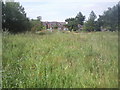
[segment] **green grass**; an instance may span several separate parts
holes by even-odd
[[[58,88],[117,88],[118,86],[118,36],[117,32],[103,32],[85,33],[81,33],[77,34],[69,33],[55,32],[52,34],[41,35],[37,34],[32,34],[28,33],[28,34],[7,35],[3,35],[3,64],[3,79],[2,83],[4,88]]]

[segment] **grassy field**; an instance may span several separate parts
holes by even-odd
[[[83,33],[73,34],[75,33],[70,33],[54,32],[56,33],[42,35],[36,34],[29,34],[31,33],[25,34],[10,35],[4,34],[3,37],[3,64],[3,81],[2,83],[4,88],[18,88],[16,87],[23,88],[114,88],[118,87],[118,36],[117,32],[101,32]]]

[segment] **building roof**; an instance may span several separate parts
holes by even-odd
[[[51,25],[56,26],[54,25],[62,26],[67,23],[65,22],[54,22],[56,21],[52,22],[49,22],[45,21],[47,22],[42,22],[44,26],[45,25],[47,24]]]

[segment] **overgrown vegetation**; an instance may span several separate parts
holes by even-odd
[[[3,81],[2,79],[3,88],[57,88],[117,88],[118,86],[118,37],[117,32],[105,32],[83,33],[77,33],[63,32],[65,33],[60,32],[56,32],[54,33],[43,35],[37,35],[29,33],[25,34],[19,34],[15,35],[7,34],[3,34],[3,67]]]
[[[31,20],[30,19],[31,27],[31,31],[33,32],[40,31],[44,29],[44,27],[41,21],[37,19],[38,20],[33,20],[35,19]]]
[[[2,82],[3,88],[117,88],[118,86],[118,32],[93,32],[96,31],[118,31],[120,18],[118,18],[120,12],[118,8],[120,7],[120,1],[115,7],[110,8],[102,14],[104,15],[99,15],[99,17],[96,21],[96,15],[92,10],[88,19],[85,23],[85,17],[80,11],[75,18],[69,18],[65,20],[68,24],[63,25],[66,29],[59,31],[59,26],[55,25],[53,27],[54,30],[49,29],[47,24],[45,28],[41,20],[42,16],[38,16],[37,19],[31,19],[27,18],[25,12],[24,7],[21,6],[19,2],[2,2],[2,27],[3,31],[9,31],[7,32],[3,32],[2,49],[2,63],[3,67]],[[36,33],[28,32],[25,31],[32,31]],[[65,31],[69,29],[71,31]]]

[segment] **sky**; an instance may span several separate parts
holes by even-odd
[[[118,0],[13,0],[16,2],[20,2],[20,3],[25,9],[26,14],[27,12],[27,17],[29,17],[31,19],[36,19],[37,16],[41,16],[42,17],[42,21],[56,21],[63,22],[66,21],[64,20],[68,18],[75,17],[79,12],[83,12],[81,13],[86,16],[86,20],[87,20],[91,11],[93,10],[97,16],[102,15],[104,11],[108,9],[108,7],[112,7],[118,3],[120,1]]]

